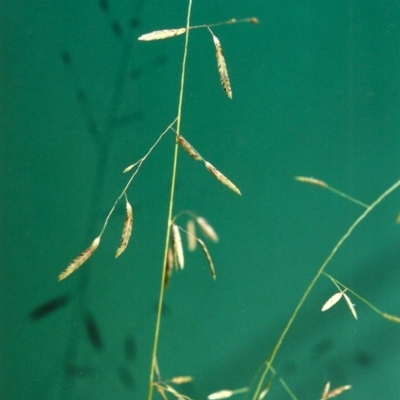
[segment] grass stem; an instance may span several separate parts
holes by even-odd
[[[181,76],[179,100],[178,104],[176,137],[174,149],[170,195],[165,242],[164,255],[162,267],[162,275],[161,279],[157,313],[152,355],[149,379],[148,400],[152,400],[153,394],[153,383],[159,336],[161,321],[162,307],[164,295],[165,267],[167,261],[170,236],[170,226],[173,213],[174,198],[179,145],[178,138],[180,134],[181,120],[184,89],[186,64],[189,38],[189,29],[192,4],[192,0],[189,0],[186,25],[187,30],[186,31]]]

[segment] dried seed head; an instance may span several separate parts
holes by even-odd
[[[97,248],[100,242],[100,237],[96,237],[90,246],[71,262],[65,270],[58,277],[59,281],[64,279],[67,277],[82,265],[93,253]]]
[[[202,160],[202,158],[199,154],[193,147],[189,142],[180,135],[177,136],[178,141],[184,149],[193,159],[197,161]]]
[[[216,400],[225,399],[231,397],[234,393],[233,391],[229,390],[222,390],[211,394],[206,398],[209,400]]]
[[[192,381],[194,379],[190,376],[180,376],[176,377],[173,377],[171,380],[171,382],[178,385],[180,384],[184,384]]]
[[[173,252],[171,248],[169,248],[168,251],[166,263],[165,267],[164,284],[165,289],[168,285],[172,274],[174,263],[174,256]]]
[[[388,320],[396,323],[400,323],[400,317],[399,317],[385,313],[383,311],[382,315],[384,318]]]
[[[209,252],[206,246],[202,240],[198,238],[196,238],[196,239],[203,251],[205,255],[209,265],[210,270],[212,277],[215,281],[216,278],[216,275],[214,265]]]
[[[214,242],[218,242],[219,238],[217,234],[213,228],[204,217],[197,217],[196,220],[204,236]]]
[[[186,32],[186,28],[180,28],[178,29],[174,29],[162,30],[154,31],[150,33],[144,34],[139,37],[138,40],[145,41],[159,40],[174,37],[180,35],[181,35]]]
[[[339,292],[337,293],[336,293],[326,301],[321,310],[321,311],[325,311],[329,309],[333,306],[342,298],[343,294],[343,292]]]
[[[229,78],[225,59],[224,55],[219,39],[214,35],[210,29],[209,29],[212,36],[216,51],[216,56],[218,68],[218,70],[220,77],[221,83],[226,94],[231,100],[232,98],[232,92]]]
[[[326,399],[327,394],[328,395],[330,387],[330,382],[327,382],[325,386],[323,391],[322,396],[321,398],[324,399]]]
[[[310,177],[296,176],[295,179],[300,182],[307,183],[315,185],[326,188],[328,185],[323,181]]]
[[[352,314],[357,321],[357,316],[355,308],[350,299],[344,292],[343,295],[349,307]]]
[[[115,258],[116,257],[118,257],[126,248],[129,242],[130,237],[131,235],[133,223],[133,212],[132,207],[128,201],[126,201],[126,216],[121,237],[120,244],[116,252]]]
[[[268,393],[271,387],[273,381],[271,380],[265,385],[263,389],[260,393],[258,397],[258,400],[261,400],[265,398],[265,397]]]
[[[260,22],[258,18],[254,17],[253,17],[251,18],[250,18],[249,22],[253,24],[259,24],[259,22]]]
[[[339,395],[343,392],[347,390],[351,389],[351,385],[345,385],[337,388],[330,391],[329,390],[330,383],[328,382],[326,386],[325,387],[323,395],[321,399],[322,400],[326,400],[335,397]],[[326,390],[328,387],[328,392],[326,393],[327,390]]]
[[[213,176],[223,184],[239,195],[241,195],[241,193],[239,189],[224,175],[216,169],[213,165],[206,161],[205,160],[205,165],[206,167]]]
[[[196,248],[196,243],[197,245],[196,238],[195,224],[194,221],[191,219],[190,218],[187,222],[187,233],[188,247],[189,251],[194,251]]]
[[[222,390],[211,394],[206,398],[209,400],[217,400],[229,398],[234,395],[237,394],[247,392],[249,389],[247,387],[243,387],[245,388],[242,388],[234,390]]]
[[[172,228],[172,238],[173,242],[174,258],[176,265],[178,265],[182,270],[184,267],[184,255],[181,236],[180,234],[179,227],[173,223]]]

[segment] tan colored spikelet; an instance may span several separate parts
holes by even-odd
[[[120,243],[116,252],[115,258],[116,257],[117,258],[126,248],[129,242],[130,237],[132,232],[133,220],[133,212],[131,204],[127,201],[126,202],[126,217],[125,219],[122,233]]]
[[[218,68],[219,73],[222,86],[227,96],[231,99],[232,99],[232,91],[229,78],[225,59],[221,44],[218,38],[214,35],[210,29],[209,29],[212,35],[216,51],[216,56]]]
[[[352,314],[357,321],[357,316],[355,308],[350,299],[344,292],[343,295],[349,307]]]
[[[250,18],[249,22],[253,24],[259,24],[259,22],[260,22],[258,18],[254,17],[253,17],[251,18]]]
[[[194,251],[196,248],[197,241],[196,240],[196,230],[194,221],[191,219],[190,218],[187,222],[187,230],[188,250],[190,251]]]
[[[328,381],[325,386],[322,394],[321,399],[326,399],[327,394],[328,395],[330,387],[330,382]]]
[[[211,394],[206,398],[209,400],[217,400],[229,398],[234,395],[241,393],[247,392],[250,389],[247,387],[243,387],[243,388],[232,390],[223,390],[215,392]]]
[[[174,258],[176,265],[178,265],[182,270],[184,267],[184,255],[181,236],[180,234],[179,227],[173,223],[172,228],[172,236],[173,244]]]
[[[58,280],[60,281],[66,278],[67,277],[77,269],[92,255],[97,248],[100,242],[100,237],[96,237],[98,238],[95,238],[91,245],[70,263],[66,269],[59,275]]]
[[[206,167],[209,171],[216,179],[229,188],[236,193],[240,195],[241,195],[241,193],[239,189],[224,175],[216,169],[213,165],[206,161],[205,160],[205,165]]]
[[[348,390],[353,386],[349,385],[345,385],[340,387],[339,387],[330,391],[324,396],[320,399],[322,400],[326,400],[335,397]]]
[[[273,381],[271,380],[265,385],[263,389],[260,393],[258,397],[258,400],[261,400],[265,398],[269,391],[271,387]]]
[[[172,387],[166,383],[165,388],[166,391],[171,393],[179,399],[177,400],[183,400],[183,398],[181,394],[176,390]]]
[[[123,173],[129,172],[136,164],[133,164],[129,166],[124,169]]]
[[[178,141],[186,152],[195,160],[197,161],[202,160],[202,158],[199,154],[193,147],[189,142],[180,135],[178,135],[177,138]]]
[[[248,387],[245,387],[241,388],[233,390],[222,390],[211,394],[206,398],[209,400],[217,400],[229,398],[234,395],[241,393],[247,392],[249,389]]]
[[[297,176],[296,175],[295,179],[300,182],[307,183],[315,185],[326,188],[328,186],[325,182],[311,177]]]
[[[184,34],[186,32],[186,28],[180,28],[176,29],[171,29],[154,31],[150,33],[144,34],[139,37],[138,40],[145,41],[149,41],[165,39],[173,37]]]
[[[388,320],[396,323],[400,323],[400,317],[399,317],[385,313],[383,311],[382,315],[384,318]]]
[[[211,394],[206,398],[209,400],[216,400],[225,399],[231,397],[234,393],[233,391],[229,390],[220,390],[222,391],[215,392]]]
[[[165,289],[168,285],[172,274],[174,263],[174,257],[173,252],[171,248],[168,249],[166,264],[165,267],[164,286]]]
[[[164,400],[168,400],[168,398],[166,397],[164,388],[159,385],[155,383],[152,384],[155,385],[156,388],[158,392],[163,399]]]
[[[178,385],[187,383],[192,381],[194,379],[190,376],[176,376],[178,377],[173,377],[170,382]]]
[[[204,236],[214,242],[218,242],[219,238],[217,234],[213,228],[204,217],[197,217],[196,220]]]
[[[211,274],[213,279],[215,280],[216,279],[216,275],[214,265],[209,252],[206,246],[202,240],[198,238],[196,238],[196,239],[203,251],[207,259],[210,269]]]
[[[321,311],[325,311],[329,309],[333,306],[342,298],[343,294],[343,292],[339,292],[337,293],[336,293],[328,299],[321,309]]]

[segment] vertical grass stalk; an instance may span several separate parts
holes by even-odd
[[[165,266],[167,261],[170,236],[170,225],[173,213],[174,198],[177,166],[179,145],[178,138],[180,132],[182,109],[184,89],[186,63],[190,28],[189,30],[192,2],[192,0],[189,0],[187,15],[185,40],[182,64],[181,80],[178,107],[177,118],[176,137],[174,149],[171,184],[170,191],[169,207],[167,221],[164,255],[162,266],[162,274],[161,278],[156,323],[150,369],[148,395],[147,400],[152,400],[153,394],[153,383],[155,368],[159,336],[160,329],[162,308],[164,294]]]

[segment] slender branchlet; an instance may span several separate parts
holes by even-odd
[[[348,200],[349,201],[359,205],[362,207],[366,208],[370,207],[368,205],[353,197],[348,195],[345,193],[329,185],[325,182],[321,180],[312,177],[296,176],[295,179],[300,182],[306,183],[324,188]]]

